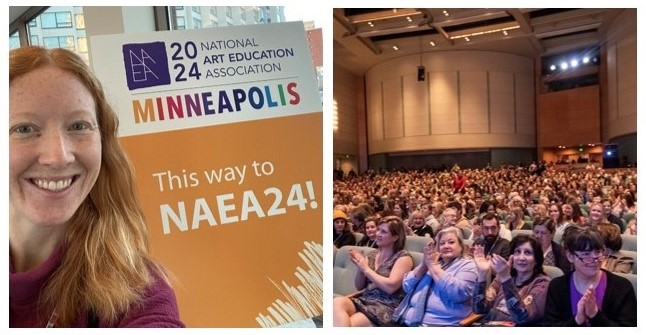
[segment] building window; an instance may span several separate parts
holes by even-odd
[[[28,22],[28,26],[31,27],[37,27],[37,22],[36,20],[32,20]]]
[[[194,18],[193,19],[193,23],[192,25],[193,29],[198,29],[202,27],[202,23],[201,20]]]
[[[64,48],[70,50],[75,51],[74,36],[56,36],[52,37],[43,37],[43,43],[46,48]]]
[[[175,9],[178,10],[184,10],[184,6],[175,6]]]
[[[38,35],[31,35],[30,38],[30,45],[38,45],[40,44]]]
[[[215,16],[217,16],[217,7],[213,6],[210,9],[210,13]]]
[[[192,6],[192,11],[196,13],[201,14],[201,7],[199,6]]]
[[[10,36],[9,43],[9,48],[12,49],[18,48],[21,46],[20,43],[19,33],[17,32]]]
[[[76,26],[77,29],[85,29],[84,16],[83,14],[75,14],[75,18]]]
[[[178,30],[182,30],[186,29],[185,18],[183,17],[177,17],[176,20],[176,29]]]
[[[46,13],[41,14],[41,24],[42,28],[72,28],[72,16],[70,12],[53,12],[49,13],[45,12]]]
[[[233,12],[232,7],[228,6],[226,8],[226,17],[229,19],[233,19]]]
[[[211,27],[218,27],[218,23],[217,20],[211,20]]]
[[[79,37],[77,38],[78,48],[78,52],[87,53],[88,51],[87,42],[87,38],[85,37]]]

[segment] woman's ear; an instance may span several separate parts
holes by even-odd
[[[575,257],[571,252],[566,250],[565,253],[567,258],[570,263],[574,263]]]

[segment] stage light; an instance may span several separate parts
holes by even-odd
[[[589,63],[590,60],[589,57],[584,57],[583,59],[583,63],[585,64]]]
[[[568,66],[567,62],[563,62],[560,64],[560,68],[563,70],[565,70],[569,67]]]
[[[577,67],[578,65],[578,60],[574,59],[570,61],[570,66],[573,67]]]
[[[556,70],[556,65],[552,64],[550,67],[551,72],[552,71]]]

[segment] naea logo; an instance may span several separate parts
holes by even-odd
[[[131,90],[148,87],[164,85],[170,84],[170,74],[168,68],[168,59],[164,42],[153,42],[149,43],[142,43],[124,44],[122,50],[125,66],[128,88]]]

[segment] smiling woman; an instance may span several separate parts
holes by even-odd
[[[10,279],[9,322],[12,327],[181,327],[174,294],[161,267],[149,256],[146,227],[135,195],[132,171],[116,137],[118,120],[107,102],[100,84],[80,57],[68,50],[25,47],[10,51],[9,96],[9,173]]]

